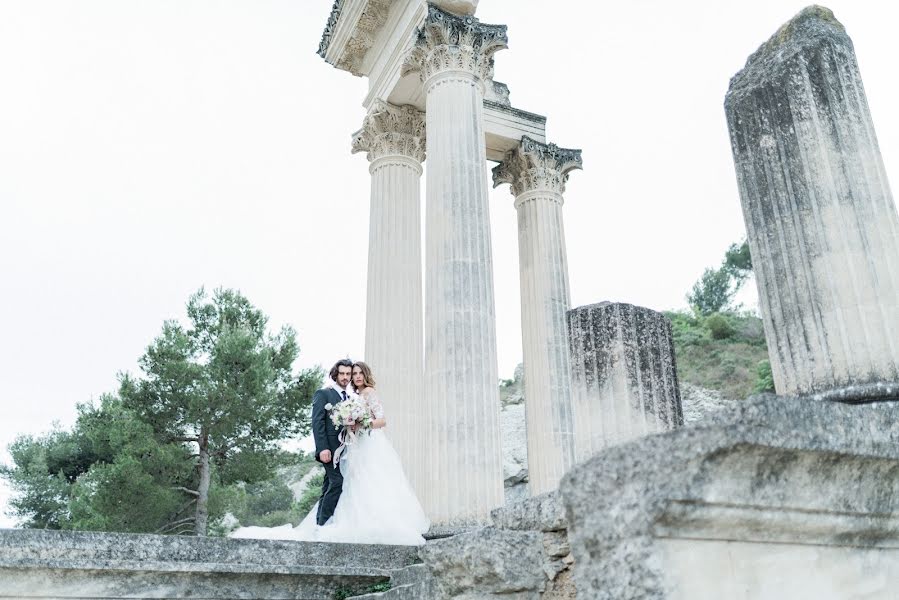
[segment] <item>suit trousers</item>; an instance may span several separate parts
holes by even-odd
[[[328,463],[322,463],[325,470],[325,477],[322,486],[322,492],[319,503],[316,519],[318,525],[324,525],[330,519],[334,512],[342,491],[343,477],[340,471],[339,466],[335,468],[333,461]]]

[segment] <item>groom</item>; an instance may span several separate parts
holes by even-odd
[[[343,478],[338,467],[333,465],[333,456],[340,444],[338,437],[341,428],[336,428],[330,419],[330,412],[324,407],[329,404],[335,406],[347,397],[346,389],[350,381],[353,363],[348,359],[341,359],[330,369],[328,385],[315,392],[313,397],[312,420],[312,428],[315,445],[315,459],[324,465],[325,473],[316,519],[318,525],[324,525],[333,514],[342,492]]]

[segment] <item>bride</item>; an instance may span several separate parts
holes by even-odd
[[[375,382],[370,368],[363,361],[352,364],[351,382],[353,390],[369,408],[373,418],[370,432],[357,432],[354,442],[345,447],[338,466],[343,476],[343,489],[332,517],[323,525],[316,524],[318,503],[295,529],[288,525],[274,528],[256,527],[242,527],[232,533],[230,537],[380,544],[419,545],[424,543],[423,533],[428,530],[430,523],[405,476],[400,460],[383,430],[387,423],[383,407],[375,389]]]

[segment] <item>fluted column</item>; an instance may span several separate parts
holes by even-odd
[[[423,336],[422,311],[420,183],[425,152],[425,125],[423,113],[410,107],[397,107],[378,100],[366,117],[362,129],[353,137],[353,152],[366,151],[370,162],[371,196],[365,342],[365,360],[372,368],[388,420],[387,432],[419,497],[424,493],[426,483],[421,479],[424,468],[420,447],[424,442],[418,422],[422,416]]]
[[[568,312],[572,373],[572,395],[575,415],[577,461],[581,462],[603,449],[650,434],[671,430],[683,426],[683,415],[677,373],[671,323],[663,314],[645,308],[623,303],[602,302],[597,304],[579,307]]]
[[[534,495],[557,489],[561,476],[575,463],[574,419],[572,415],[570,369],[566,314],[571,304],[562,212],[564,187],[570,171],[582,166],[580,150],[563,149],[553,144],[544,144],[524,136],[519,146],[506,154],[504,161],[493,169],[494,186],[510,183],[518,216],[518,229],[524,380],[524,394],[526,403],[529,491]]]
[[[899,392],[899,218],[887,181],[851,40],[828,8],[809,7],[786,24],[748,60],[745,68],[732,79],[725,104],[743,211],[758,287],[775,386],[778,393],[854,402],[894,398]]]
[[[429,486],[423,499],[426,510],[436,524],[460,524],[486,522],[490,510],[503,503],[503,482],[500,437],[494,294],[483,113],[484,82],[492,69],[492,54],[506,45],[505,27],[484,25],[471,17],[457,17],[431,6],[405,67],[405,72],[418,71],[426,94],[427,151],[426,206],[425,382],[422,388],[428,412],[423,421],[429,440],[422,448],[429,460]]]

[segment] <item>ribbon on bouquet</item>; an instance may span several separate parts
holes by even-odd
[[[341,457],[349,446],[356,442],[357,437],[354,431],[346,427],[338,433],[338,438],[340,445],[335,452],[333,462],[335,466],[339,465]]]

